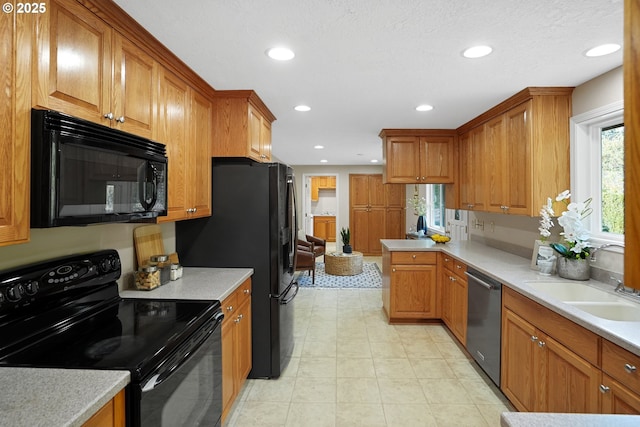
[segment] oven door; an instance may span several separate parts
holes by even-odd
[[[126,425],[157,427],[198,426],[220,426],[222,411],[222,374],[221,351],[221,330],[220,325],[223,315],[218,313],[214,322],[193,335],[157,369],[137,384],[132,385],[132,400],[129,408],[130,422]]]

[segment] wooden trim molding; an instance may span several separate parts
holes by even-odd
[[[636,0],[625,0],[624,49],[623,71],[624,75],[624,95],[625,109],[624,113],[625,133],[625,249],[624,275],[625,283],[629,287],[640,288],[640,264],[636,261],[640,248],[640,198],[638,190],[640,186],[640,135],[640,2]]]

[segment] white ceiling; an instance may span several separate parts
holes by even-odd
[[[383,128],[455,128],[527,86],[576,86],[622,64],[622,51],[601,58],[586,58],[583,52],[598,44],[623,42],[623,0],[447,0],[191,0],[114,0],[130,15],[216,89],[254,89],[278,119],[273,125],[273,154],[283,162],[294,165],[319,165],[320,159],[327,159],[329,165],[368,165],[373,158],[382,161],[382,145],[377,133]],[[277,62],[267,57],[264,51],[273,46],[288,46],[296,52],[293,61]],[[472,60],[462,57],[461,51],[475,44],[488,44],[495,50],[488,57]],[[434,105],[434,111],[419,113],[414,107],[423,103]],[[308,104],[312,110],[303,114],[292,109],[297,104]],[[315,144],[325,145],[325,150],[312,149]]]

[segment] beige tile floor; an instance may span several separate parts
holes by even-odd
[[[304,289],[300,290],[295,302],[295,355],[281,377],[275,380],[247,380],[226,423],[230,427],[283,426],[305,427],[310,426],[403,426],[498,426],[501,412],[513,410],[505,398],[460,347],[443,325],[388,325],[382,310],[380,289]]]

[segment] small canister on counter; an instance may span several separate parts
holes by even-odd
[[[148,265],[141,268],[135,272],[135,285],[138,290],[151,290],[161,285],[160,272],[157,266],[152,265]]]
[[[150,265],[155,266],[159,269],[160,273],[160,284],[163,285],[169,282],[171,277],[170,266],[171,265],[169,261],[168,255],[155,255],[150,257]]]
[[[183,267],[181,265],[177,264],[173,263],[175,264],[171,264],[171,277],[170,277],[172,281],[180,279],[182,276],[183,271]]]

